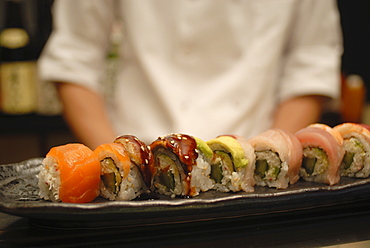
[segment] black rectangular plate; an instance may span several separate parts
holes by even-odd
[[[202,193],[198,196],[191,198],[173,198],[155,195],[145,195],[133,201],[109,201],[99,197],[92,202],[83,204],[65,203],[55,203],[41,199],[38,195],[37,176],[43,158],[33,158],[20,163],[0,165],[0,211],[19,216],[27,217],[39,224],[62,227],[100,227],[123,226],[138,226],[222,220],[242,217],[259,218],[264,216],[297,214],[297,211],[315,212],[330,209],[335,209],[345,206],[350,206],[358,202],[364,205],[370,205],[370,178],[361,179],[342,177],[340,182],[333,186],[300,180],[286,189],[278,189],[256,186],[254,193],[239,192],[231,193],[224,193],[213,190]]]

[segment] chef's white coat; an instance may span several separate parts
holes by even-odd
[[[101,89],[111,28],[115,19],[119,18],[123,26],[123,36],[120,53],[122,61],[116,86],[112,118],[118,135],[131,133],[148,142],[152,141],[159,136],[175,132],[187,133],[207,140],[221,134],[239,134],[248,138],[270,128],[274,108],[279,102],[300,95],[317,94],[336,98],[340,93],[340,63],[342,44],[338,12],[336,2],[331,0],[131,0],[118,1],[88,0],[82,1],[66,0],[56,1],[54,6],[55,28],[40,59],[40,75],[45,80],[70,82],[85,86],[99,93]]]

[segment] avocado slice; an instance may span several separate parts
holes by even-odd
[[[213,155],[213,151],[212,150],[208,145],[206,142],[199,138],[195,137],[194,138],[196,141],[197,145],[197,149],[201,151],[199,152],[202,152],[206,158],[211,159],[212,159]]]
[[[220,136],[215,139],[211,139],[205,143],[214,151],[222,151],[227,153],[230,154],[231,160],[236,172],[237,169],[246,167],[248,164],[248,159],[245,158],[245,154],[243,148],[235,138],[228,136]]]
[[[233,162],[231,158],[230,154],[223,151],[215,151],[215,154],[220,157],[220,158],[223,162],[224,164],[230,171],[234,171],[234,167]]]

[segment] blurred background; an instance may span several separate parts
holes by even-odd
[[[52,17],[51,8],[54,0],[0,0],[0,164],[19,162],[32,157],[42,157],[54,146],[77,141],[62,118],[62,107],[58,99],[55,88],[37,78],[37,60],[52,30]],[[332,125],[347,121],[360,122],[370,124],[370,89],[370,72],[370,0],[338,0],[338,5],[341,16],[341,21],[344,39],[344,52],[342,58],[342,98],[327,105],[322,116],[322,122]],[[106,86],[106,95],[110,95],[115,79],[115,65],[117,61],[117,34],[112,32],[112,49],[107,55],[108,64],[104,82]]]

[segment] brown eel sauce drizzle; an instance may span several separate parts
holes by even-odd
[[[123,135],[116,138],[114,142],[122,144],[125,148],[129,155],[131,162],[137,165],[143,177],[143,180],[149,189],[151,184],[152,179],[152,175],[154,175],[155,171],[154,162],[154,158],[149,146],[146,145],[143,141],[139,140],[136,136],[132,135]]]
[[[194,164],[195,164],[198,157],[197,146],[196,140],[192,137],[188,135],[184,134],[172,134],[162,137],[160,137],[150,145],[150,147],[155,157],[157,149],[163,148],[170,151],[174,153],[181,163],[183,169],[186,176],[184,179],[190,192],[183,192],[184,195],[192,195],[192,191],[190,188],[191,172]]]

